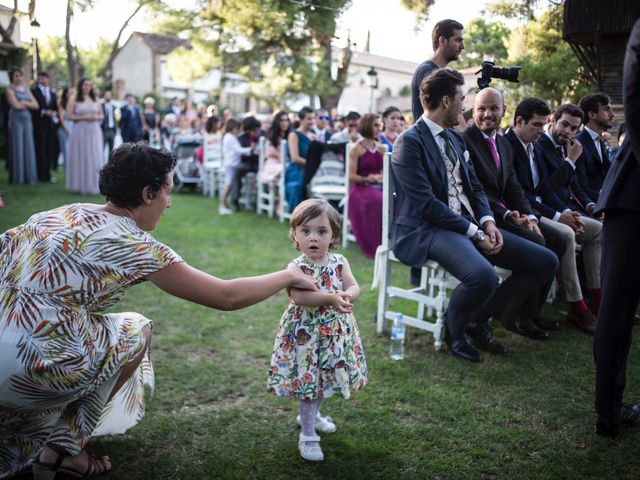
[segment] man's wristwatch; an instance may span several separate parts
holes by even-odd
[[[472,238],[473,241],[476,242],[480,242],[484,240],[486,235],[485,236],[485,232],[481,229],[478,229],[477,231]]]

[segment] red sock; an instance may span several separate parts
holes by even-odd
[[[589,291],[589,293],[593,303],[596,305],[600,305],[601,301],[601,289],[597,288],[599,289],[594,289]]]
[[[569,303],[572,313],[577,314],[578,314],[583,311],[588,309],[587,305],[583,299],[580,300],[575,302],[571,302]]]

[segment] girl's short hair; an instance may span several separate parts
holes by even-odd
[[[299,226],[303,225],[309,221],[326,213],[332,232],[332,241],[330,245],[330,249],[335,249],[339,244],[341,228],[341,216],[337,210],[327,202],[321,199],[307,199],[299,204],[294,210],[290,219],[290,224],[289,237],[299,251],[299,247],[295,240],[295,229]]]

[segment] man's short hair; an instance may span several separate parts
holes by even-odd
[[[298,115],[299,119],[301,120],[305,118],[308,114],[311,114],[315,112],[310,108],[306,106],[299,110]]]
[[[37,74],[38,77],[44,77],[49,78],[49,74],[45,71],[39,71]]]
[[[582,110],[577,106],[573,104],[563,104],[558,107],[555,111],[553,116],[555,121],[557,121],[561,118],[563,114],[567,114],[575,117],[579,117],[582,123],[584,119]]]
[[[245,118],[242,120],[242,127],[244,132],[247,132],[256,129],[260,129],[261,125],[260,121],[258,121],[254,116],[250,116]]]
[[[446,19],[437,23],[434,27],[432,31],[432,40],[433,50],[436,51],[439,45],[439,39],[442,35],[446,39],[447,39],[454,35],[455,30],[463,30],[463,25],[455,20],[450,19]]]
[[[599,92],[587,95],[580,99],[578,106],[582,110],[584,117],[585,123],[589,121],[588,112],[598,113],[600,106],[604,106],[610,104],[611,100],[610,100],[609,96],[604,93]]]
[[[362,117],[361,116],[358,112],[352,111],[350,111],[343,120],[348,121],[358,120]]]
[[[521,101],[517,106],[514,115],[514,124],[517,117],[522,117],[526,124],[532,119],[534,115],[539,115],[548,116],[551,112],[551,111],[548,105],[543,99],[535,97],[528,97]]]
[[[420,85],[420,100],[425,109],[431,111],[436,110],[440,105],[445,96],[452,98],[456,95],[458,86],[464,86],[464,76],[459,72],[452,69],[443,68],[435,70],[429,75],[423,79]]]

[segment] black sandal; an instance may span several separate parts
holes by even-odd
[[[54,464],[44,464],[38,461],[33,464],[32,468],[33,480],[55,480],[57,474],[62,474],[76,479],[80,479],[84,480],[99,477],[111,470],[107,467],[103,458],[101,458],[85,449],[88,459],[87,469],[83,472],[66,467],[60,466],[64,459],[70,456],[64,448],[52,444],[47,445],[59,456]]]

